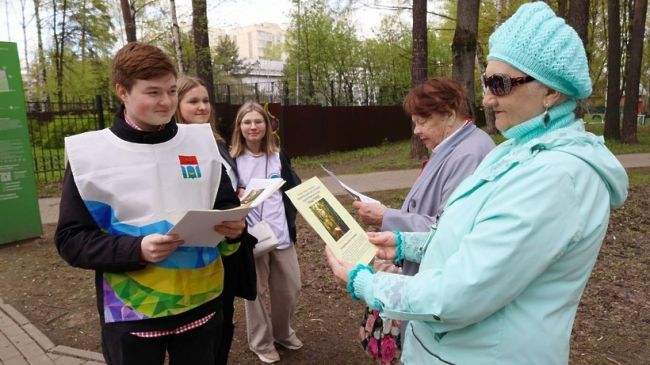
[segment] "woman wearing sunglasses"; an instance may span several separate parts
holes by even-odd
[[[467,117],[467,94],[462,84],[450,78],[434,77],[414,87],[403,100],[403,109],[411,117],[414,128],[413,132],[432,153],[405,199],[400,209],[389,208],[380,203],[365,203],[358,201],[353,202],[353,207],[361,220],[366,224],[378,227],[383,230],[424,231],[429,229],[441,213],[449,195],[462,181],[474,171],[481,161],[495,146],[491,137],[481,129],[476,127]],[[377,312],[367,307],[361,325],[360,340],[363,347],[373,358],[381,358],[385,363],[393,352],[398,361],[397,351],[389,351],[391,341],[397,342],[403,338],[407,322],[391,321],[376,321]],[[406,260],[400,262],[401,274],[412,275],[418,272],[419,263]],[[372,267],[376,270],[398,272],[398,268],[389,261],[375,260]],[[390,333],[391,326],[401,326],[400,336],[383,336]],[[376,336],[375,331],[381,327],[380,335]]]
[[[591,95],[591,84],[585,52],[579,36],[543,2],[524,4],[490,37],[487,72],[483,79],[485,90],[484,105],[495,110],[497,127],[508,140],[489,153],[475,171],[449,197],[437,227],[426,233],[392,232],[369,233],[370,239],[379,248],[377,257],[398,260],[409,259],[420,263],[420,272],[412,277],[372,271],[368,266],[353,266],[338,260],[327,250],[328,260],[336,277],[346,284],[352,298],[362,299],[388,319],[409,319],[401,361],[406,364],[562,364],[568,363],[570,333],[578,304],[605,235],[611,209],[621,206],[626,199],[628,182],[625,170],[604,145],[603,139],[586,132],[581,121],[576,119],[573,112],[577,101]]]

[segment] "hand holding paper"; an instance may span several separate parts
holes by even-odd
[[[241,236],[243,232],[246,225],[244,218],[234,221],[225,221],[218,224],[214,226],[215,231],[229,239],[234,239]]]
[[[390,231],[383,232],[368,232],[368,237],[370,242],[375,245],[378,249],[376,257],[383,260],[388,260],[393,261],[396,256],[396,238],[394,233]]]
[[[369,241],[366,233],[348,212],[316,176],[285,192],[305,219],[338,258],[348,263],[354,264],[358,263],[367,264],[373,259],[376,249]]]
[[[366,203],[359,201],[354,201],[352,204],[353,208],[356,209],[357,213],[361,219],[363,223],[368,225],[381,226],[383,221],[384,216],[386,209],[386,207],[380,203]]]
[[[140,247],[141,251],[141,256],[144,261],[155,263],[163,260],[175,251],[184,242],[176,235],[169,235],[151,234],[146,236],[142,239]]]
[[[345,286],[348,280],[350,271],[354,268],[354,265],[339,259],[327,245],[325,251],[327,259],[329,265],[332,270],[337,282],[342,285]]]

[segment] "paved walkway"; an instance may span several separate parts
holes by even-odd
[[[14,308],[10,305],[3,302],[0,297],[0,364],[11,365],[95,365],[105,364],[103,356],[99,353],[81,350],[65,346],[56,345]]]
[[[15,309],[0,298],[0,364],[13,365],[68,365],[82,365],[103,364],[103,356],[99,353],[87,351],[56,345]],[[418,168],[410,170],[389,171],[352,175],[339,175],[340,179],[349,186],[362,193],[377,191],[397,189],[403,189],[411,187],[419,172]],[[39,200],[42,224],[48,224],[58,223],[59,198],[47,198]],[[618,155],[617,157],[626,168],[650,167],[650,153]],[[343,189],[330,177],[321,178],[325,185],[336,195],[344,194]]]

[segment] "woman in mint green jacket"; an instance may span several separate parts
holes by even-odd
[[[508,140],[489,153],[475,171],[450,196],[437,227],[426,233],[386,232],[369,234],[371,242],[379,246],[378,257],[399,260],[404,258],[420,263],[420,272],[413,277],[377,272],[362,264],[354,267],[337,259],[327,250],[328,260],[337,278],[346,283],[352,298],[364,300],[387,318],[409,320],[401,361],[405,364],[567,364],[570,334],[577,307],[605,235],[611,209],[621,206],[627,197],[628,180],[624,169],[604,145],[603,139],[585,131],[581,120],[576,120],[573,112],[577,100],[586,98],[592,91],[584,48],[578,34],[542,2],[524,5],[490,37],[487,69],[483,79],[485,93],[483,104],[494,109],[497,127]]]

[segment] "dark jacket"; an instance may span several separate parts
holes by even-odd
[[[103,272],[122,272],[142,269],[147,265],[142,261],[140,245],[143,238],[125,235],[117,236],[111,235],[101,230],[88,211],[79,193],[69,164],[66,169],[63,181],[59,220],[55,235],[55,242],[59,253],[63,259],[73,266],[96,271],[95,279],[97,302],[101,323],[105,325],[103,313]],[[221,310],[221,297],[211,301],[191,310],[174,316],[130,322],[109,323],[113,328],[126,331],[149,331],[175,328],[203,317],[210,313]],[[161,131],[152,132],[138,131],[131,128],[123,119],[124,111],[123,107],[116,113],[114,123],[110,130],[119,138],[133,143],[154,144],[168,141],[176,135],[178,128],[174,120],[170,121]],[[239,206],[239,201],[224,167],[222,169],[221,180],[216,199],[214,203],[214,209],[226,209]]]
[[[293,204],[285,193],[288,190],[302,183],[301,180],[292,168],[289,156],[282,150],[279,153],[281,165],[281,176],[286,182],[281,188],[283,193],[282,196],[290,237],[294,245],[297,241],[296,225],[295,223],[297,215],[297,210]]]
[[[223,298],[235,296],[250,300],[255,300],[257,296],[255,259],[253,253],[253,249],[258,240],[246,231],[242,237],[240,249],[232,255],[223,257],[223,261],[225,273],[224,287]],[[217,145],[221,156],[231,167],[237,179],[239,175],[237,169],[236,162],[229,154],[228,148],[224,142],[218,140]]]

